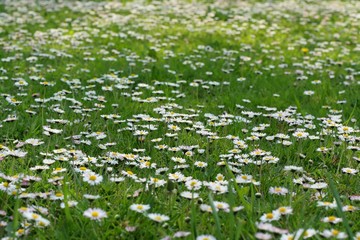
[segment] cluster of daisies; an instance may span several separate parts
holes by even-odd
[[[257,239],[277,239],[286,240],[318,238],[360,239],[358,224],[351,225],[351,232],[346,228],[347,220],[358,221],[359,193],[360,133],[357,120],[357,105],[346,100],[360,85],[358,63],[350,59],[360,51],[358,28],[360,4],[335,1],[327,3],[280,1],[271,4],[236,2],[230,10],[221,0],[210,3],[171,0],[166,7],[157,1],[100,2],[21,0],[0,3],[4,10],[0,15],[0,108],[0,199],[0,233],[6,239],[35,236],[44,229],[55,229],[62,213],[64,220],[78,214],[80,221],[93,222],[95,227],[113,221],[117,212],[123,212],[124,232],[129,235],[147,231],[146,227],[165,228],[169,235],[152,237],[167,239],[194,237],[198,240],[216,240],[214,231],[194,233],[190,224],[179,224],[179,214],[187,221],[190,217],[189,205],[199,218],[209,219],[217,215],[222,222],[233,216],[237,219],[246,219],[252,211],[254,225],[252,235]],[[272,91],[268,102],[259,103],[265,81],[271,81],[272,88],[281,90],[284,84],[299,94],[289,107],[290,96],[285,92]],[[223,47],[206,39],[188,44],[195,35],[200,38],[204,34],[215,37],[220,36],[226,43]],[[323,171],[331,173],[341,194],[340,201],[335,199],[330,184]],[[293,224],[302,210],[317,221]],[[316,114],[306,113],[301,105],[320,105]],[[311,27],[299,38],[296,25]],[[62,21],[53,16],[66,10],[69,16]],[[168,206],[160,200],[164,195],[174,206]],[[28,30],[28,26],[36,26],[36,31]],[[299,200],[308,205],[299,207]],[[321,93],[332,92],[328,98]],[[333,93],[332,84],[339,90]],[[121,205],[116,201],[123,196]],[[142,228],[143,221],[150,225]],[[169,208],[179,211],[175,215]],[[332,34],[331,38],[321,32]],[[283,39],[283,43],[273,39]]]

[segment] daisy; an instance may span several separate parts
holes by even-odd
[[[208,164],[205,162],[200,161],[196,161],[194,164],[196,167],[203,168],[207,167]]]
[[[141,213],[145,212],[150,209],[150,205],[138,204],[132,204],[130,207],[131,210]]]
[[[211,182],[210,184],[209,182],[208,188],[214,192],[214,193],[218,194],[222,194],[228,192],[228,187],[223,185],[223,184],[216,182]]]
[[[260,220],[263,222],[268,222],[275,221],[279,220],[281,216],[277,211],[273,211],[272,213],[266,213],[261,216]]]
[[[251,183],[252,179],[253,179],[252,175],[248,175],[242,174],[244,175],[240,175],[236,176],[236,180],[235,178],[236,183]]]
[[[336,224],[343,221],[342,220],[341,218],[338,218],[334,216],[328,216],[330,217],[326,217],[321,220],[324,222],[328,222],[334,224]]]
[[[286,233],[288,234],[282,234],[280,240],[293,240],[294,238],[294,234]]]
[[[347,206],[343,206],[342,210],[348,212],[353,212],[359,209],[360,208],[350,205],[345,205]]]
[[[73,200],[69,200],[67,203],[68,207],[75,207],[78,203],[78,202]],[[60,205],[60,207],[64,209],[66,206],[64,202],[63,201]]]
[[[330,230],[327,229],[325,230],[320,234],[324,237],[327,238],[345,239],[348,237],[346,233],[342,232],[339,231],[335,229],[332,229]]]
[[[101,197],[102,196],[98,195],[84,194],[83,197],[90,200],[95,200],[101,198]]]
[[[205,212],[209,212],[212,213],[212,209],[210,205],[205,204],[201,204],[200,206],[200,210]],[[218,211],[218,209],[215,210]]]
[[[152,220],[156,221],[157,222],[161,222],[168,221],[170,218],[168,216],[160,214],[155,213],[152,213],[148,214],[148,217]]]
[[[216,209],[226,211],[224,212],[229,212],[230,207],[228,203],[224,202],[221,202],[215,201],[213,203]]]
[[[268,233],[257,232],[255,235],[256,240],[257,239],[264,240],[268,240],[272,239],[272,235]]]
[[[312,237],[317,234],[317,231],[313,229],[309,229],[303,230],[305,229],[300,229],[296,232],[295,237],[295,239],[300,239],[301,236],[303,239],[307,239]]]
[[[190,199],[195,199],[199,197],[199,194],[194,192],[193,193],[188,191],[184,191],[186,192],[181,192],[180,195],[182,197]]]
[[[103,218],[107,218],[107,213],[101,209],[97,208],[90,208],[86,210],[83,214],[83,216],[84,216],[91,219],[92,220],[100,221]]]
[[[309,136],[309,133],[302,131],[297,131],[292,134],[292,135],[297,138],[299,139],[306,138]]]
[[[185,185],[188,189],[189,190],[199,190],[201,188],[202,184],[202,182],[198,180],[194,179],[191,180],[187,181],[186,181]]]
[[[91,185],[97,185],[101,183],[103,179],[104,178],[100,175],[92,172],[85,172],[85,174],[83,176],[83,181],[87,182]]]
[[[210,235],[200,235],[198,236],[197,236],[196,240],[216,240],[216,238],[214,236]]]
[[[293,209],[290,207],[279,207],[276,211],[281,215],[286,215],[291,214],[293,213]]]
[[[187,237],[188,236],[192,234],[189,232],[181,231],[176,232],[173,236],[175,238]]]
[[[33,146],[37,146],[43,144],[44,142],[39,139],[29,138],[31,139],[28,139],[24,142],[27,144],[29,144]]]
[[[318,182],[320,183],[317,183],[310,185],[310,188],[313,189],[322,189],[327,188],[328,184],[323,182]]]
[[[256,222],[256,225],[259,230],[265,231],[278,234],[287,234],[288,232],[288,230],[287,229],[283,229],[276,227],[269,223],[260,222],[262,223],[260,223]]]
[[[360,240],[360,232],[357,232],[355,236],[355,240]]]
[[[50,225],[50,221],[42,217],[36,221],[36,226],[42,228]]]
[[[355,169],[349,168],[342,168],[342,172],[347,174],[356,175],[359,171]]]
[[[320,207],[325,207],[327,209],[333,209],[337,207],[336,201],[334,200],[333,202],[329,202],[325,201],[326,202],[319,201],[317,202],[317,206]]]
[[[314,94],[316,92],[309,90],[305,91],[304,90],[304,95],[306,95],[310,96]]]
[[[288,189],[281,187],[270,187],[269,192],[270,194],[281,195],[286,195],[288,193]]]

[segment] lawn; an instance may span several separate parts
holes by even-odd
[[[194,239],[198,240],[253,239],[360,239],[360,132],[359,128],[360,104],[360,1],[277,0],[272,1],[198,0],[144,1],[0,0],[0,239]]]

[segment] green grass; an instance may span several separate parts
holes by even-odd
[[[319,2],[315,1],[175,1],[171,2],[137,1],[50,2],[41,0],[32,2],[12,1],[0,2],[0,142],[0,237],[36,239],[158,239],[184,234],[184,239],[203,239],[206,234],[221,239],[256,239],[257,233],[266,232],[276,239],[291,236],[260,228],[265,215],[273,213],[275,220],[270,222],[274,227],[285,229],[297,239],[305,238],[300,229],[316,229],[315,239],[322,239],[333,228],[333,238],[347,235],[355,238],[360,236],[359,202],[350,198],[360,194],[359,165],[359,97],[360,87],[358,3],[350,1]],[[106,217],[97,221],[83,215],[90,207],[106,211]],[[129,208],[134,204],[150,205],[150,209],[142,214]],[[149,213],[165,214],[170,219],[163,222],[151,219]],[[291,207],[293,214],[277,216],[279,207]],[[57,134],[44,134],[44,126],[62,131]],[[332,224],[323,220],[327,217],[341,218],[342,222]],[[276,187],[286,188],[284,195],[270,193]],[[33,138],[43,142],[39,145],[23,144]],[[144,139],[136,135],[136,130],[148,131]],[[194,190],[190,180],[196,180],[202,184]],[[321,207],[319,201],[331,203],[332,208]],[[234,140],[243,140],[247,147],[237,146]],[[25,156],[16,158],[14,150],[25,152]],[[198,198],[189,199],[181,195],[189,192]],[[94,179],[86,181],[85,167]],[[284,171],[292,165],[304,170]],[[85,193],[101,197],[97,199],[87,199]],[[173,157],[184,158],[186,163],[176,162]],[[322,189],[315,189],[318,183],[328,184]],[[184,175],[178,180],[174,180],[174,173]],[[276,160],[267,164],[263,156]],[[176,125],[180,130],[172,130],[170,125]],[[100,179],[97,185],[87,183]],[[19,87],[23,80],[28,84]],[[139,156],[132,160],[131,154]],[[303,133],[304,139],[296,136]]]

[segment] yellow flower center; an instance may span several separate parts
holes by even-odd
[[[91,216],[95,218],[99,216],[99,213],[95,211],[91,213]]]
[[[266,219],[273,219],[274,215],[271,213],[267,213],[266,215]]]
[[[41,226],[46,226],[45,222],[41,221],[40,221],[37,223]]]
[[[92,181],[94,181],[98,178],[94,175],[92,175],[88,178]]]
[[[56,193],[55,196],[58,197],[62,197],[64,195],[61,193]]]
[[[280,207],[279,210],[280,213],[285,213],[286,212],[286,208],[284,207]]]
[[[347,205],[347,210],[350,211],[356,210],[355,209],[355,207],[350,205],[348,207]]]

